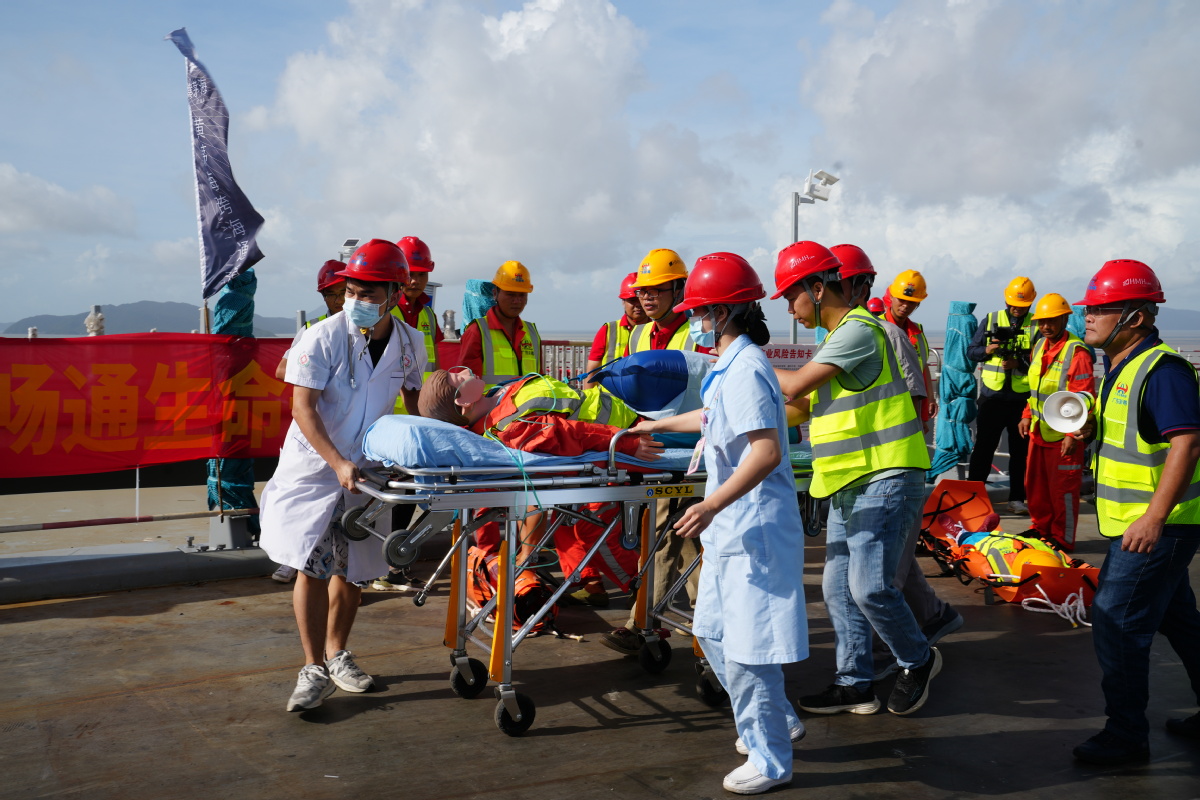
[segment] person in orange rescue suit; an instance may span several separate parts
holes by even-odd
[[[649,321],[632,328],[628,349],[629,354],[650,350],[672,349],[711,352],[711,348],[698,348],[690,335],[686,316],[673,308],[683,301],[684,288],[688,275],[686,267],[678,253],[669,249],[656,249],[649,252],[638,268],[633,288]],[[661,499],[656,504],[656,538],[669,529],[665,544],[655,552],[654,579],[651,588],[653,601],[658,602],[677,579],[683,569],[699,555],[700,549],[696,539],[683,538],[670,528],[670,521],[697,500]],[[632,611],[626,625],[601,636],[601,644],[624,655],[637,656],[645,639],[637,628],[636,616]],[[695,603],[699,574],[694,570],[686,584],[686,591],[691,603]]]
[[[495,304],[483,317],[467,322],[462,334],[460,356],[461,364],[483,379],[488,388],[517,379],[529,373],[542,373],[541,340],[535,324],[522,320],[521,315],[533,290],[529,270],[518,261],[506,261],[498,269],[492,281],[495,287]]]
[[[596,333],[588,356],[587,371],[590,373],[598,367],[628,354],[628,346],[631,332],[635,327],[649,322],[649,318],[645,313],[637,297],[634,285],[637,278],[637,272],[628,274],[622,282],[619,295],[625,311],[620,319],[604,323]],[[589,380],[584,382],[584,389],[598,384]]]
[[[896,326],[907,336],[910,343],[916,351],[926,389],[926,395],[921,404],[920,416],[927,434],[930,430],[930,420],[936,419],[937,401],[929,368],[930,347],[921,324],[913,321],[911,316],[928,296],[926,282],[921,273],[915,270],[905,270],[899,274],[889,288],[885,296],[886,307],[883,318]]]
[[[1085,454],[1085,447],[1078,442],[1074,434],[1065,434],[1052,430],[1042,417],[1046,398],[1058,391],[1084,392],[1095,396],[1094,359],[1092,353],[1079,337],[1067,331],[1067,322],[1072,312],[1070,305],[1061,294],[1050,293],[1039,300],[1031,316],[1042,338],[1033,347],[1028,375],[1031,394],[1019,425],[1019,433],[1029,441],[1025,482],[1032,529],[1051,538],[1068,551],[1074,550]]]
[[[422,333],[427,360],[427,369],[422,378],[427,378],[439,365],[437,345],[446,338],[438,324],[431,297],[425,292],[434,264],[428,245],[415,236],[405,236],[395,243],[404,254],[409,268],[409,279],[391,312],[397,319]],[[423,586],[423,582],[411,574],[410,569],[389,568],[388,573],[374,580],[369,586],[378,591],[419,591]],[[412,504],[397,503],[391,509],[392,530],[407,529],[415,508]],[[409,413],[403,395],[396,397],[395,414]]]

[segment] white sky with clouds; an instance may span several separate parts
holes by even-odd
[[[1015,274],[1077,300],[1088,277],[1108,258],[1139,258],[1160,271],[1171,307],[1200,308],[1196,253],[1200,240],[1200,4],[1188,2],[1000,2],[940,0],[852,3],[541,0],[498,2],[387,0],[188,3],[172,0],[115,3],[10,0],[0,6],[0,204],[0,321],[145,299],[199,302],[199,275],[183,59],[163,35],[185,25],[231,110],[231,160],[241,186],[265,218],[256,310],[275,317],[317,307],[314,272],[345,238],[421,236],[433,249],[442,308],[456,307],[466,278],[489,278],[500,262],[515,257],[530,266],[536,288],[526,314],[548,331],[591,330],[618,313],[615,286],[652,247],[673,247],[689,261],[714,250],[741,252],[770,284],[774,254],[790,239],[790,196],[810,167],[839,174],[831,201],[801,208],[801,238],[862,245],[887,281],[902,269],[920,269],[932,294],[917,315],[940,329],[950,299],[973,300],[989,311]],[[774,329],[787,328],[782,301],[767,302]]]

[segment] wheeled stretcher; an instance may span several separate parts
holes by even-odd
[[[668,632],[660,624],[680,625],[664,616],[671,598],[651,598],[656,501],[662,498],[696,498],[704,496],[704,474],[683,475],[690,452],[669,450],[660,461],[634,463],[618,455],[615,448],[624,431],[613,438],[608,454],[590,454],[577,458],[533,458],[501,449],[483,458],[466,453],[479,437],[454,427],[389,417],[405,427],[404,434],[423,447],[431,436],[446,434],[434,459],[446,465],[410,467],[401,462],[417,463],[412,447],[400,447],[396,458],[388,457],[368,433],[367,455],[386,464],[380,469],[365,469],[358,488],[372,499],[365,505],[348,510],[342,520],[347,537],[357,540],[380,538],[386,562],[399,569],[417,560],[422,544],[448,527],[452,530],[451,545],[422,592],[413,599],[417,606],[423,605],[431,588],[448,569],[451,583],[443,643],[451,650],[450,688],[461,697],[472,698],[482,693],[490,680],[496,682],[495,722],[500,730],[515,737],[531,727],[537,710],[532,698],[513,689],[513,653],[579,578],[619,525],[621,547],[639,550],[641,567],[635,601],[635,621],[646,637],[638,660],[648,672],[661,672],[671,660]],[[516,562],[522,523],[533,507],[550,514],[533,554],[549,544],[560,526],[577,521],[592,523],[603,530],[571,573],[516,630],[512,629],[517,574],[536,565]],[[492,520],[502,527],[496,594],[473,614],[467,604],[467,553],[473,533]],[[374,522],[389,518],[393,505],[413,505],[419,510],[409,528],[384,534],[375,531]],[[485,662],[468,656],[468,642],[486,652]]]

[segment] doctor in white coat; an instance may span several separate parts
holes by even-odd
[[[690,335],[698,345],[714,347],[719,359],[702,385],[703,409],[679,416],[639,423],[634,432],[702,432],[694,464],[702,453],[708,477],[704,500],[686,510],[676,529],[682,537],[701,537],[703,556],[693,630],[721,684],[729,693],[739,736],[734,748],[749,759],[724,777],[724,789],[739,794],[756,794],[792,781],[793,746],[806,732],[785,695],[782,664],[805,659],[808,654],[807,625],[803,587],[803,534],[787,447],[784,403],[777,380],[760,346],[770,338],[758,300],[766,296],[759,277],[743,258],[727,252],[700,257],[686,282],[683,302],[674,309],[689,314]]]
[[[347,281],[345,309],[308,329],[290,352],[285,380],[293,385],[293,416],[275,473],[261,494],[261,546],[275,562],[298,569],[293,605],[306,661],[286,709],[293,712],[316,707],[337,687],[353,692],[364,692],[374,684],[346,648],[362,592],[353,582],[369,580],[387,571],[377,540],[354,542],[346,539],[340,520],[345,510],[367,501],[355,486],[366,460],[361,449],[366,428],[393,409],[397,396],[403,392],[407,406],[414,409],[427,361],[422,334],[389,314],[408,275],[403,252],[390,241],[374,239],[356,250],[342,276]]]

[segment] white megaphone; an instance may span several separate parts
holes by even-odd
[[[1047,425],[1055,431],[1066,434],[1078,432],[1087,421],[1094,397],[1087,392],[1059,391],[1052,394],[1045,400],[1042,416]]]

